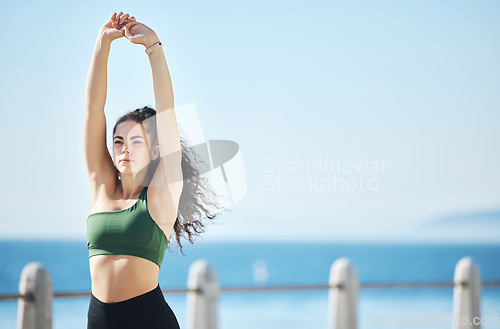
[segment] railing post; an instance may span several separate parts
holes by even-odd
[[[338,259],[332,264],[330,272],[329,283],[330,287],[329,292],[329,302],[328,329],[357,329],[357,299],[358,283],[355,269],[350,263],[348,259],[344,257],[339,259]]]
[[[479,270],[473,261],[471,257],[464,257],[456,264],[454,276],[453,307],[454,328],[459,329],[480,328],[480,293],[481,287]]]
[[[18,302],[18,329],[51,329],[52,323],[52,303],[53,293],[50,273],[39,262],[33,262],[26,265],[23,269],[19,286],[19,293],[28,297],[20,298]]]
[[[217,314],[218,310],[217,305],[217,297],[219,290],[216,274],[213,268],[204,260],[197,260],[190,266],[188,278],[188,289],[198,290],[194,292],[189,291],[187,295],[187,304],[188,328],[193,329],[217,329]]]

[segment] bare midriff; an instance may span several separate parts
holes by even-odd
[[[127,255],[96,255],[89,258],[90,270],[92,285],[92,294],[101,301],[107,303],[111,303],[123,301],[143,294],[155,289],[158,284],[158,280],[159,268],[157,264],[143,258]]]

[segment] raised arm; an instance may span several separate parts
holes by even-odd
[[[165,202],[171,202],[172,208],[170,209],[172,217],[175,221],[178,205],[183,187],[183,180],[181,163],[182,155],[179,132],[174,107],[174,98],[171,80],[162,46],[161,46],[148,55],[151,66],[155,99],[155,105],[157,113],[156,117],[158,137],[161,159],[158,167],[152,180],[159,183],[151,189],[152,194],[156,193]],[[159,41],[160,41],[155,32],[144,24],[137,22],[131,22],[125,25],[125,35],[132,43],[141,44],[147,49]]]
[[[116,173],[116,169],[107,148],[106,139],[106,121],[104,110],[106,100],[107,86],[107,64],[110,50],[111,42],[116,39],[124,36],[124,30],[122,27],[129,22],[128,15],[121,12],[112,14],[111,19],[104,24],[99,31],[88,74],[87,80],[85,104],[84,129],[84,150],[88,174],[91,185],[103,183],[108,183],[115,179]]]
[[[181,163],[182,157],[179,132],[174,106],[174,100],[172,84],[163,49],[163,47],[159,47],[149,55],[150,65],[151,65],[156,108],[157,114],[158,136],[160,151],[162,158],[160,165],[164,173],[167,168],[165,178],[171,189],[175,189],[179,197],[182,190],[182,176]],[[150,46],[159,41],[156,33],[148,43]]]

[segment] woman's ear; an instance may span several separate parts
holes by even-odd
[[[153,161],[158,159],[159,155],[159,146],[155,146],[152,152],[151,153],[151,160]]]

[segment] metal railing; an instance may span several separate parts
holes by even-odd
[[[244,292],[273,291],[313,290],[327,290],[335,286],[324,284],[307,284],[305,285],[294,285],[272,286],[236,286],[232,287],[228,286],[220,288],[219,292],[223,293]],[[452,288],[456,285],[451,281],[440,281],[430,282],[399,282],[395,283],[375,282],[371,283],[367,282],[359,284],[359,289],[386,289],[425,288]],[[91,293],[92,292],[87,291],[83,292],[53,292],[53,298],[90,297]],[[19,294],[5,294],[0,296],[0,301],[15,300],[22,298],[32,300],[34,295],[28,294],[23,295]],[[190,292],[200,292],[202,291],[183,288],[179,288],[177,289],[162,289],[162,292],[166,294],[184,294]],[[489,287],[500,288],[500,281],[481,281],[481,287]]]
[[[358,283],[356,271],[346,257],[337,260],[331,265],[329,283],[312,285],[256,286],[219,287],[215,270],[204,260],[195,261],[190,267],[187,288],[173,289],[161,289],[166,294],[187,294],[188,300],[188,329],[217,329],[217,298],[219,293],[272,291],[315,290],[329,290],[329,300],[328,329],[357,329],[357,293],[359,289],[453,288],[453,309],[454,317],[471,320],[480,316],[480,302],[479,298],[481,287],[500,287],[500,281],[488,281],[480,282],[479,270],[470,257],[466,257],[457,262],[453,281],[430,282]],[[19,304],[18,329],[52,329],[52,298],[90,297],[91,292],[53,292],[50,274],[41,264],[36,262],[27,264],[22,271],[19,294],[0,295],[0,301],[13,300],[18,300]],[[454,329],[471,328],[481,328],[470,323],[467,325],[455,324]]]

